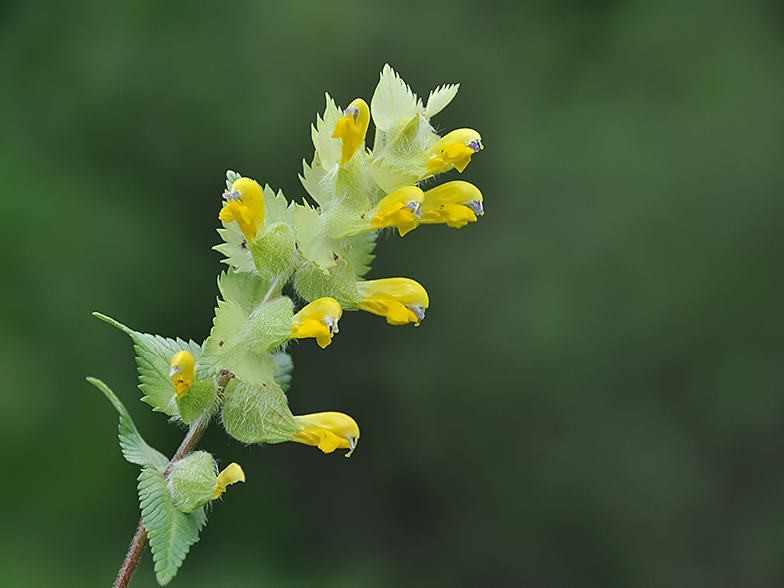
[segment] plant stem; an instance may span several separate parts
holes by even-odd
[[[121,568],[114,584],[114,588],[127,588],[147,541],[147,533],[143,523],[143,519],[140,519],[138,527]],[[177,462],[189,454],[195,447],[208,425],[211,416],[207,415],[193,422],[171,461],[169,463],[164,472],[164,478],[168,479]],[[221,397],[233,375],[224,371],[220,375],[217,381],[218,393]]]

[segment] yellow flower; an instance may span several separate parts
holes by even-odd
[[[236,463],[231,463],[218,475],[213,494],[211,499],[214,500],[220,497],[225,492],[228,485],[238,482],[245,482],[245,476],[241,467]]]
[[[479,133],[471,129],[464,128],[452,131],[435,143],[428,153],[430,157],[426,167],[428,173],[434,174],[444,170],[452,165],[461,173],[471,160],[471,156],[484,148]]]
[[[370,119],[370,112],[367,104],[362,98],[357,98],[345,109],[343,118],[339,119],[331,136],[333,138],[338,138],[342,139],[342,150],[341,167],[345,166],[365,139]]]
[[[338,448],[349,448],[345,457],[350,457],[356,447],[360,434],[358,424],[350,417],[342,413],[334,412],[324,412],[301,416],[293,416],[300,430],[292,434],[292,441],[312,446],[316,446],[325,453],[330,453]]]
[[[243,177],[236,180],[232,185],[231,191],[224,193],[227,203],[222,209],[219,215],[220,220],[227,223],[236,221],[250,244],[255,241],[259,227],[264,226],[265,216],[265,204],[262,190],[256,182],[249,178]]]
[[[173,355],[170,361],[170,376],[173,382],[176,394],[178,399],[182,398],[187,392],[194,379],[194,358],[189,352],[184,350],[178,352]]]
[[[316,338],[318,345],[323,349],[331,343],[333,334],[338,333],[338,321],[342,315],[342,309],[339,303],[333,298],[325,297],[316,300],[307,305],[293,316],[293,324],[290,334],[291,338]]]
[[[376,208],[370,220],[370,228],[375,229],[393,226],[397,226],[401,237],[417,227],[417,218],[420,213],[420,206],[424,197],[423,191],[415,186],[408,186],[397,190],[380,201]]]
[[[385,278],[387,279],[372,280],[357,282],[357,289],[361,298],[358,308],[385,317],[388,323],[394,325],[402,325],[410,323],[418,325],[425,315],[425,310],[429,305],[429,300],[426,290],[416,281],[406,278]]]
[[[449,227],[459,228],[464,226],[469,222],[475,222],[478,216],[484,215],[482,195],[478,188],[467,182],[458,180],[443,184],[427,191],[424,195],[420,222],[429,224],[438,223],[446,223]]]

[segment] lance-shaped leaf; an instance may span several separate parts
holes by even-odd
[[[202,506],[186,515],[175,507],[166,482],[162,474],[154,469],[145,467],[139,476],[138,490],[143,522],[153,554],[154,569],[158,583],[163,586],[169,583],[176,574],[191,546],[198,541],[200,531],[206,523],[206,517]]]
[[[129,462],[153,469],[162,474],[169,463],[169,459],[146,443],[140,435],[127,410],[118,398],[105,383],[95,378],[88,377],[87,381],[96,386],[109,399],[120,415],[118,430],[120,446],[124,457]]]
[[[170,360],[175,353],[186,350],[198,361],[202,349],[194,341],[186,342],[180,339],[172,340],[156,335],[141,333],[135,331],[109,317],[96,312],[94,316],[120,329],[132,338],[136,355],[136,360],[141,383],[139,387],[144,393],[142,401],[151,405],[154,411],[159,411],[171,416],[178,414],[175,392],[170,374]]]

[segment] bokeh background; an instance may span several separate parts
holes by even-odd
[[[184,433],[140,402],[131,340],[89,314],[99,310],[138,330],[202,341],[209,333],[221,267],[215,230],[226,168],[238,170],[301,200],[301,161],[312,157],[309,128],[329,92],[341,106],[372,93],[384,63],[389,62],[420,96],[445,83],[462,83],[456,100],[432,121],[444,132],[465,125],[481,131],[486,147],[461,176],[483,189],[487,215],[460,231],[438,225],[380,238],[372,277],[407,275],[426,285],[433,305],[420,328],[387,326],[382,318],[354,312],[343,319],[337,341],[324,352],[308,342],[292,347],[296,368],[289,398],[294,413],[341,409],[361,424],[363,439],[351,460],[295,444],[244,448],[213,426],[200,444],[225,463],[240,461],[249,481],[230,488],[171,586],[477,587],[494,586],[621,587],[784,586],[784,199],[784,5],[770,0],[698,1],[555,0],[531,2],[194,2],[153,0],[51,2],[6,0],[0,8],[0,346],[0,440],[2,447],[0,586],[108,586],[114,579],[138,520],[134,467],[123,461],[116,440],[117,413],[84,376],[103,378],[122,397],[149,443],[172,455]],[[146,552],[131,586],[155,586],[151,556]]]

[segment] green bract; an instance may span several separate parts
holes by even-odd
[[[457,229],[475,221],[484,213],[482,193],[465,180],[433,186],[432,177],[454,169],[461,173],[483,146],[479,132],[464,128],[439,136],[429,121],[456,96],[458,85],[445,85],[431,92],[425,105],[387,64],[369,104],[358,97],[343,110],[327,94],[324,114],[317,116],[311,132],[315,152],[299,178],[305,191],[296,202],[253,179],[228,170],[224,193],[216,189],[216,212],[222,225],[217,229],[222,242],[215,247],[228,267],[218,278],[219,296],[209,337],[201,344],[136,332],[103,314],[94,315],[127,333],[134,342],[143,402],[191,428],[173,462],[144,442],[122,404],[103,382],[91,379],[120,412],[119,442],[125,459],[142,467],[138,487],[143,525],[150,540],[158,583],[170,582],[205,522],[204,504],[221,496],[229,485],[246,479],[241,467],[233,462],[218,474],[211,454],[192,451],[206,425],[218,415],[228,435],[243,443],[278,443],[290,441],[318,447],[325,453],[345,448],[350,457],[360,440],[359,424],[347,414],[330,411],[292,416],[285,393],[291,385],[293,362],[284,350],[290,339],[313,339],[323,349],[332,343],[346,310],[362,310],[384,317],[389,325],[420,324],[430,303],[425,287],[408,277],[364,277],[370,272],[378,233],[388,228],[403,236],[422,225],[443,224]],[[371,150],[365,142],[373,120],[376,138]]]

